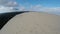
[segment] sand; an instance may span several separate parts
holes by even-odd
[[[50,14],[46,13],[34,12],[27,12],[29,13],[25,13],[17,15],[9,21],[8,22],[2,29],[0,32],[0,34],[60,34],[60,16]]]

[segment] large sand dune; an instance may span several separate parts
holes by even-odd
[[[60,34],[60,16],[49,14],[45,13],[33,12],[27,12],[29,13],[25,13],[17,15],[9,21],[8,22],[5,26],[1,29],[0,34]]]

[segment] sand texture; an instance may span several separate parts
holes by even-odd
[[[29,13],[25,13],[17,15],[9,21],[8,22],[2,29],[0,32],[0,34],[60,34],[60,16],[49,14],[45,13],[33,12],[27,12]]]

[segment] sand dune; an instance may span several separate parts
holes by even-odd
[[[17,15],[9,21],[8,22],[2,29],[0,32],[0,34],[60,34],[60,16],[49,14],[45,13],[33,12],[27,12],[29,13],[25,13]]]

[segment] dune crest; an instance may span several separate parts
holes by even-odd
[[[33,12],[29,12],[27,13],[19,14],[17,15],[9,21],[8,22],[2,29],[0,32],[0,34],[60,34],[60,16],[58,16],[50,14],[45,13]]]

